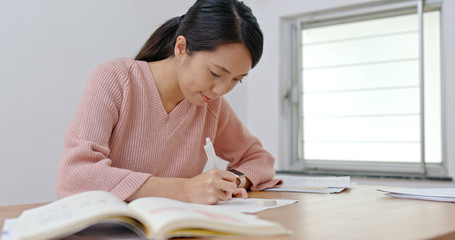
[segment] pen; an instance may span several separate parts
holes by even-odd
[[[216,162],[216,156],[215,151],[213,147],[213,145],[210,139],[211,138],[206,138],[206,146],[205,144],[204,149],[205,151],[209,162],[212,166],[212,168],[217,169],[218,169]]]
[[[209,162],[212,166],[212,168],[217,169],[218,169],[216,162],[216,154],[212,143],[210,139],[210,138],[207,137],[206,140],[206,144],[204,145],[204,149],[205,151]],[[228,203],[228,200],[226,200],[226,203]]]

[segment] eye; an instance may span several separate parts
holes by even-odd
[[[213,76],[218,78],[222,76],[215,73],[211,70],[209,70],[212,76],[213,74]]]
[[[233,80],[237,82],[240,82],[242,85],[243,81],[243,78],[237,79],[239,78],[234,78]]]

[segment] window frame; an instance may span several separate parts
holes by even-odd
[[[423,100],[425,87],[423,83],[423,12],[438,10],[442,19],[442,2],[438,0],[416,0],[408,1],[404,0],[392,2],[373,2],[309,13],[301,15],[282,18],[281,23],[282,42],[281,49],[282,57],[281,74],[284,80],[281,85],[282,126],[282,131],[280,151],[280,158],[284,159],[278,163],[278,170],[285,172],[300,172],[312,174],[341,174],[375,176],[407,177],[433,179],[446,179],[448,173],[447,169],[446,148],[444,100],[443,92],[445,81],[443,74],[441,78],[440,100],[441,104],[441,144],[442,163],[425,163],[424,104]],[[421,131],[421,163],[415,163],[352,161],[304,160],[302,156],[303,149],[303,124],[300,120],[303,114],[302,107],[302,80],[301,31],[303,22],[306,26],[324,26],[336,23],[348,22],[401,15],[417,12],[419,16],[419,64],[421,91],[420,96],[422,130]],[[443,44],[439,50],[443,53]],[[441,60],[441,73],[443,65]]]

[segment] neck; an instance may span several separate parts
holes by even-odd
[[[170,57],[163,60],[148,63],[151,70],[154,78],[164,107],[167,113],[169,113],[185,98],[180,88],[177,78],[176,73],[176,69],[175,58]]]

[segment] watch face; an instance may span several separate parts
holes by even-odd
[[[229,171],[235,174],[240,177],[240,176],[244,176],[244,174],[243,173],[238,171],[234,169],[233,169],[229,170]]]

